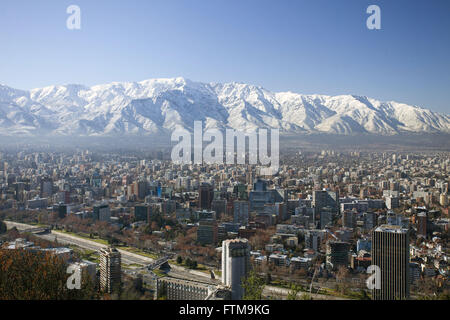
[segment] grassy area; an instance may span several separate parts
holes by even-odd
[[[158,269],[154,269],[153,272],[154,273],[159,277],[166,277],[167,275],[165,273]]]
[[[128,252],[129,252],[154,259],[158,259],[158,256],[155,254],[149,253],[141,250],[137,248],[131,247],[119,246],[115,248],[117,248]]]
[[[123,269],[132,270],[137,268],[141,268],[143,266],[136,264],[128,264],[122,263],[122,267]]]
[[[88,234],[81,233],[77,233],[71,232],[64,230],[59,230],[55,231],[55,230],[52,232],[58,233],[62,233],[70,235],[81,238],[99,243],[101,244],[108,245],[108,241],[103,239],[98,238],[90,238]]]
[[[189,268],[184,262],[186,260],[182,260],[184,261],[181,264],[176,261],[176,259],[172,259],[168,261],[169,263],[170,264],[175,265],[186,268],[190,270],[194,270],[210,274],[210,272],[209,268],[202,264],[198,263],[196,268]],[[216,273],[217,275],[217,272]]]
[[[69,245],[70,248],[83,260],[85,260],[93,262],[99,264],[99,256],[98,252],[94,250],[84,249],[79,247],[75,245]]]

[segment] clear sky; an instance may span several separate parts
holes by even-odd
[[[291,91],[308,94],[358,94],[385,100],[396,100],[450,114],[450,1],[446,0],[307,0],[122,0],[53,0],[0,0],[0,83],[16,88],[27,89],[49,85],[75,83],[91,85],[116,81],[138,81],[150,78],[182,76],[195,81],[214,82],[236,81],[260,85],[272,91]],[[377,4],[381,9],[381,30],[368,30],[366,26],[367,6]],[[81,30],[66,29],[67,7],[73,3],[81,8]]]

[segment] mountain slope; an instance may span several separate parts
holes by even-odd
[[[32,135],[46,134],[77,135],[168,134],[178,127],[192,130],[194,120],[202,120],[207,128],[217,127],[222,129],[228,127],[245,131],[260,128],[278,128],[285,133],[316,133],[353,134],[367,133],[389,135],[405,132],[450,133],[450,119],[448,115],[439,114],[426,109],[395,102],[383,102],[365,97],[346,95],[339,96],[305,95],[288,92],[274,93],[257,86],[239,83],[227,83],[223,84],[194,82],[183,78],[172,79],[152,79],[139,82],[123,83],[118,82],[90,87],[79,85],[53,86],[25,91],[0,85],[0,134],[7,135],[19,134]]]

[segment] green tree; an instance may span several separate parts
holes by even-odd
[[[262,300],[262,294],[265,284],[265,280],[259,277],[258,276],[254,270],[252,270],[248,275],[247,277],[242,279],[242,286],[244,290],[244,293],[243,300]]]
[[[287,296],[287,300],[297,300],[297,296],[301,288],[298,286],[294,284],[292,284],[291,287],[290,291],[289,291]]]
[[[97,296],[94,283],[87,274],[83,276],[81,289],[77,290],[71,290],[67,288],[67,280],[70,275],[66,272],[67,268],[67,264],[61,259],[49,252],[35,252],[28,250],[0,250],[0,300],[62,300],[85,299],[95,299]]]

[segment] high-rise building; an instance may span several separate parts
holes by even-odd
[[[376,228],[372,233],[372,264],[380,268],[381,274],[381,288],[377,289],[376,286],[372,291],[372,299],[377,300],[388,300],[407,299],[409,296],[410,285],[409,250],[409,237],[408,230],[399,226],[387,225],[383,225]]]
[[[110,293],[117,292],[120,290],[121,282],[121,256],[120,252],[116,248],[111,247],[100,249],[100,288],[103,292]]]
[[[356,224],[356,216],[355,212],[347,210],[342,213],[342,223],[343,227],[348,228],[355,228]]]
[[[61,219],[65,218],[67,214],[67,205],[63,204],[59,204],[57,207],[58,217]]]
[[[41,180],[40,185],[40,197],[45,198],[43,197],[48,197],[52,196],[53,192],[53,183],[52,179],[48,178],[45,178]]]
[[[323,207],[320,212],[320,228],[324,229],[325,228],[332,225],[333,217],[333,209],[330,207]]]
[[[419,212],[417,215],[417,235],[426,238],[427,236],[427,220],[428,220],[426,211],[422,211],[424,212]]]
[[[317,215],[321,213],[322,209],[326,207],[330,207],[333,213],[337,214],[340,210],[339,199],[339,193],[338,191],[332,192],[334,191],[322,190],[314,190],[313,193],[312,205],[315,209],[315,215]],[[314,221],[315,223],[315,218]]]
[[[136,205],[134,209],[134,215],[136,220],[139,221],[147,221],[148,217],[148,214],[150,210],[150,207],[147,205]]]
[[[218,235],[218,228],[217,223],[215,220],[211,219],[207,219],[205,220],[201,220],[198,227],[197,232],[197,240],[200,244],[205,245],[209,244],[214,245],[218,244],[217,243]]]
[[[226,199],[216,199],[212,201],[212,205],[211,206],[212,210],[216,212],[217,218],[219,218],[225,215],[226,211],[226,207],[227,201]]]
[[[198,190],[199,196],[198,205],[200,209],[205,210],[211,210],[211,205],[213,198],[214,195],[213,188],[210,184],[206,183],[202,183],[199,187],[199,192]]]
[[[231,296],[233,300],[238,300],[242,299],[244,292],[242,284],[242,280],[246,277],[250,269],[250,246],[247,239],[233,239],[223,241],[222,246],[222,281],[224,285],[231,287],[232,292]]]
[[[335,270],[342,266],[347,267],[349,263],[349,256],[350,244],[346,242],[336,241],[328,241],[326,247],[326,263],[331,266]]]
[[[386,202],[386,207],[391,210],[398,208],[399,208],[399,198],[391,195],[392,196],[386,197],[385,204]]]
[[[248,224],[249,216],[249,203],[246,201],[235,201],[234,204],[234,211],[233,222],[235,223],[239,223],[242,225],[246,225]]]
[[[377,216],[375,212],[366,212],[363,214],[364,220],[364,228],[367,230],[371,230],[377,226]]]
[[[324,235],[324,231],[320,230],[306,230],[305,235],[305,247],[308,249],[312,249],[317,252],[320,247],[320,244]]]
[[[145,198],[148,193],[148,185],[147,181],[141,180],[135,182],[134,191],[135,194],[137,198],[141,200],[145,199]]]
[[[93,219],[96,220],[109,222],[111,217],[109,205],[107,204],[100,204],[102,205],[97,205],[93,207]]]
[[[273,204],[277,202],[282,202],[283,198],[277,190],[273,189],[268,189],[268,182],[265,180],[257,179],[253,185],[253,190],[249,193],[249,197],[250,209],[252,211],[264,212],[265,208],[265,205],[269,204]]]

